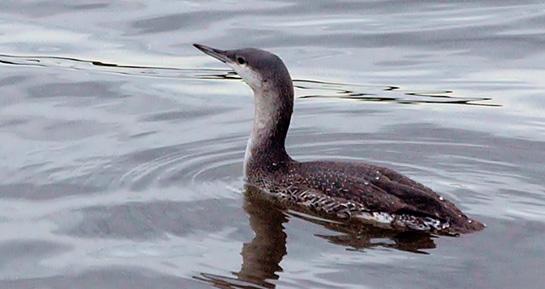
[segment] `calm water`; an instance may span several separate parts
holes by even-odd
[[[220,2],[151,0],[19,1],[0,1],[0,288],[242,288],[293,288],[542,288],[545,280],[545,12],[543,1],[362,1],[352,2],[224,1]],[[254,109],[249,89],[222,64],[192,48],[193,41],[222,48],[263,47],[282,56],[296,80],[296,108],[287,148],[297,159],[334,158],[361,160],[391,167],[441,192],[472,216],[488,224],[486,231],[457,238],[448,237],[388,235],[366,229],[357,232],[337,225],[283,213],[243,192],[242,159]]]

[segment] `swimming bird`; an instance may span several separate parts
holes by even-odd
[[[391,169],[361,162],[323,161],[300,162],[293,159],[286,151],[285,142],[293,110],[294,94],[292,79],[283,61],[276,55],[264,50],[253,48],[222,50],[195,43],[196,48],[230,66],[254,92],[255,112],[253,126],[244,157],[244,175],[247,183],[264,191],[274,199],[290,208],[329,218],[358,222],[368,223],[374,226],[403,231],[423,231],[444,234],[454,234],[474,232],[484,228],[483,224],[468,217],[451,202],[429,188]]]

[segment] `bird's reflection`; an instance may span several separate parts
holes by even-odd
[[[377,228],[368,225],[337,223],[311,219],[310,221],[320,224],[329,229],[339,234],[316,234],[315,236],[328,240],[330,243],[343,246],[347,248],[347,250],[362,251],[367,248],[380,247],[385,247],[414,253],[429,254],[422,249],[432,249],[436,247],[431,235],[427,233],[411,232],[399,232]]]
[[[287,216],[270,202],[248,192],[246,194],[244,207],[249,216],[250,225],[255,234],[255,236],[252,241],[244,244],[241,253],[243,260],[240,271],[236,275],[239,279],[244,280],[270,288],[275,287],[270,283],[264,281],[278,279],[277,273],[282,271],[280,263],[287,252],[286,245],[286,240],[287,236],[282,225],[288,221]]]
[[[219,288],[275,288],[274,280],[279,278],[277,272],[281,272],[280,262],[287,252],[286,245],[286,240],[287,236],[284,230],[283,223],[288,221],[287,215],[273,203],[262,197],[260,192],[254,188],[246,188],[244,195],[244,209],[248,213],[250,225],[255,234],[254,238],[250,242],[244,243],[241,251],[242,259],[242,264],[239,272],[233,273],[234,277],[230,277],[204,273],[200,276],[196,278],[209,283]]]
[[[233,272],[231,276],[225,276],[206,273],[202,273],[194,278],[208,283],[218,288],[276,288],[276,281],[279,277],[278,273],[283,270],[280,264],[287,251],[286,242],[287,236],[284,230],[284,223],[288,223],[289,217],[295,216],[323,226],[336,233],[326,234],[316,234],[316,236],[324,239],[331,243],[345,247],[347,250],[362,251],[367,248],[378,247],[387,247],[410,252],[427,254],[421,249],[432,249],[436,247],[431,235],[420,233],[396,232],[363,225],[340,223],[311,217],[294,212],[288,212],[283,208],[266,197],[257,189],[253,187],[247,187],[244,193],[244,208],[249,216],[249,223],[256,236],[251,241],[243,244],[241,252],[242,260],[240,271]]]

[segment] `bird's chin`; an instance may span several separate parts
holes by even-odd
[[[259,74],[247,67],[243,67],[236,65],[232,65],[233,70],[241,77],[243,81],[255,91],[259,89],[262,85],[263,82]]]

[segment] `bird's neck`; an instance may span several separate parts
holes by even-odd
[[[257,171],[268,173],[283,167],[291,160],[285,149],[285,141],[289,126],[293,109],[293,89],[290,82],[284,89],[264,89],[254,91],[255,101],[255,112],[253,126],[250,138],[247,145],[244,164],[244,174],[248,176]]]

